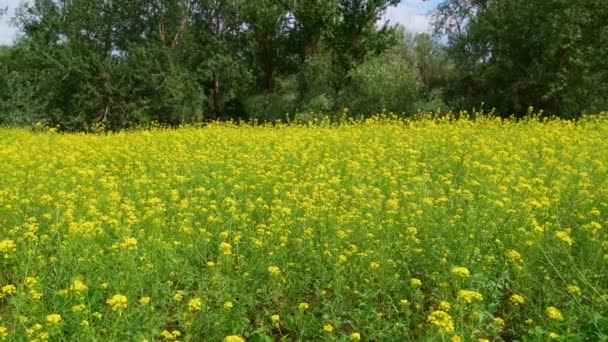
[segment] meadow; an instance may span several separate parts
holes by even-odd
[[[577,122],[533,119],[516,121],[487,118],[475,120],[426,119],[413,121],[376,118],[361,123],[257,126],[216,123],[200,128],[188,127],[86,135],[8,128],[0,129],[0,341],[6,341],[386,341],[608,341],[608,120],[606,116]]]

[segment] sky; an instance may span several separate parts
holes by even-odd
[[[439,0],[430,0],[426,1],[420,0],[402,0],[398,6],[389,8],[382,19],[388,20],[392,23],[399,23],[405,26],[408,31],[417,33],[430,31],[429,20],[427,14],[431,10],[441,1]],[[8,7],[8,13],[0,19],[0,45],[4,45],[11,44],[17,35],[17,29],[10,25],[10,19],[13,15],[15,9],[23,0],[0,0],[0,8],[4,8]]]

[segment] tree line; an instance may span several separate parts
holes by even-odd
[[[605,109],[608,102],[608,5],[602,0],[444,0],[432,14],[434,35],[408,33],[401,26],[381,21],[383,13],[400,0],[35,0],[20,6],[13,19],[21,32],[15,44],[0,49],[0,124],[29,125],[38,122],[68,130],[118,129],[158,122],[171,125],[217,119],[308,120],[327,115],[344,115],[363,116],[387,110],[405,115],[422,111],[478,108],[482,105],[504,116],[525,114],[530,105],[561,117],[575,117]]]

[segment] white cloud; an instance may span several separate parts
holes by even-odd
[[[420,6],[416,6],[415,1],[404,1],[399,6],[388,8],[383,18],[393,24],[398,23],[406,27],[407,30],[414,33],[430,32],[431,29],[430,24],[430,19],[427,13],[429,11]]]
[[[0,0],[0,8],[4,9],[8,7],[9,12],[0,18],[0,45],[11,44],[16,36],[17,32],[16,28],[10,25],[11,18],[14,14],[14,10],[21,4],[21,0]]]

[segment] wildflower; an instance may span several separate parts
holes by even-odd
[[[515,250],[511,249],[508,249],[505,253],[506,258],[514,262],[517,262],[522,260],[522,257],[520,253]]]
[[[87,326],[88,328],[89,324],[88,320],[82,320],[80,324],[81,326],[86,328]]]
[[[0,326],[0,339],[6,339],[4,338],[8,337],[8,328],[7,328],[4,326]]]
[[[467,303],[471,303],[475,300],[481,301],[484,299],[483,298],[482,294],[476,291],[464,290],[459,290],[457,294],[457,297],[461,299]]]
[[[470,271],[465,267],[454,267],[451,269],[451,273],[453,273],[461,277],[466,278],[470,276]]]
[[[447,312],[438,310],[431,313],[427,318],[428,322],[439,327],[446,332],[454,332],[454,326],[452,318]]]
[[[191,299],[188,304],[188,307],[189,311],[194,312],[200,311],[202,307],[202,302],[200,298],[198,297]]]
[[[462,340],[460,336],[456,335],[455,335],[451,337],[450,342],[461,342]]]
[[[268,272],[273,276],[278,276],[281,272],[281,270],[276,266],[269,266],[268,268]]]
[[[71,307],[72,312],[80,312],[85,310],[86,309],[86,305],[84,304],[77,304],[79,305],[75,305]]]
[[[181,302],[183,299],[184,295],[184,291],[180,290],[177,290],[173,297],[173,300],[177,302]]]
[[[557,320],[563,320],[563,318],[562,314],[556,307],[550,306],[551,307],[547,307],[546,310],[547,315],[550,319]]]
[[[49,324],[54,325],[55,325],[61,322],[62,318],[61,315],[57,314],[51,314],[46,316],[46,320]]]
[[[519,305],[524,303],[524,297],[520,295],[516,294],[513,294],[509,299],[510,302],[516,305]]]
[[[43,294],[33,289],[29,292],[32,299],[36,300],[40,300],[42,298]]]
[[[567,288],[568,292],[574,295],[580,296],[581,295],[581,291],[579,287],[574,285],[569,285]]]
[[[572,246],[574,241],[570,235],[571,234],[571,230],[569,227],[568,229],[560,231],[555,232],[555,236],[559,239],[564,242],[569,246]]]
[[[181,332],[178,330],[169,331],[167,330],[163,330],[160,335],[163,339],[168,340],[176,340],[181,336]]]
[[[147,296],[143,296],[139,299],[139,303],[144,304],[142,305],[146,305],[150,303],[151,298]]]
[[[223,342],[245,342],[245,339],[237,335],[229,335],[231,336],[226,336],[223,340]]]
[[[405,299],[400,299],[400,303],[401,305],[405,305],[409,304],[409,300]]]
[[[230,301],[226,301],[223,305],[224,308],[228,310],[232,309],[233,307],[233,303]]]
[[[370,269],[374,270],[379,268],[380,266],[380,264],[376,262],[371,262],[370,265]]]
[[[215,266],[215,263],[213,261],[209,261],[206,263],[207,267],[211,268]]]
[[[79,279],[74,279],[69,289],[77,293],[80,293],[88,289],[88,287]]]
[[[16,245],[14,241],[10,239],[5,239],[0,241],[0,254],[3,254],[4,259],[7,259],[12,256],[10,255],[16,252]]]
[[[554,332],[550,332],[548,336],[550,340],[551,339],[559,339],[560,337],[560,335]]]
[[[38,282],[38,280],[34,277],[26,277],[24,282],[27,287],[30,288],[34,287]]]
[[[334,329],[332,325],[330,324],[325,324],[323,328],[323,331],[329,333],[333,332]]]
[[[503,319],[500,317],[495,317],[493,318],[493,322],[498,328],[502,329],[504,327],[505,323],[504,319]]]
[[[422,286],[422,282],[418,279],[416,278],[411,278],[410,281],[410,285],[413,287],[418,287]]]
[[[307,303],[301,302],[303,303],[299,303],[298,308],[299,310],[303,311],[309,308],[309,304]]]
[[[355,341],[359,341],[361,340],[361,336],[360,333],[356,332],[354,332],[350,334],[350,340]]]
[[[8,295],[12,295],[16,293],[16,286],[12,284],[8,284],[10,285],[6,285],[1,288],[0,297],[1,298],[2,298]]]
[[[271,321],[276,324],[280,322],[280,316],[277,314],[275,314],[271,316]]]
[[[120,245],[121,248],[129,250],[133,250],[137,249],[137,245],[138,243],[137,239],[136,239],[132,237],[124,237],[121,244]]]
[[[111,306],[113,311],[116,311],[127,308],[128,304],[128,298],[125,296],[121,294],[116,294],[106,301],[107,304]]]
[[[450,303],[445,301],[441,301],[439,304],[439,308],[443,311],[449,311],[451,307]]]
[[[227,256],[232,254],[232,247],[229,243],[223,242],[219,245],[220,252],[221,251],[224,255],[228,255]]]

